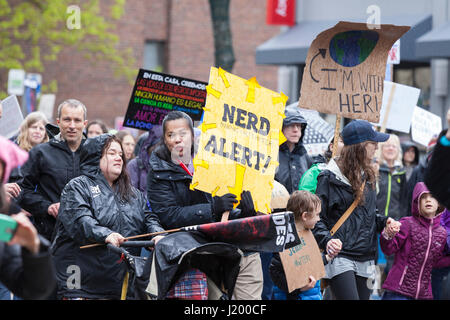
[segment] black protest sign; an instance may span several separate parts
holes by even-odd
[[[161,73],[140,69],[135,83],[123,124],[124,126],[144,130],[149,130],[154,125],[160,125],[166,114],[176,110],[185,112],[191,117],[193,121],[197,121],[201,119],[207,95],[206,90],[207,83],[199,81]]]

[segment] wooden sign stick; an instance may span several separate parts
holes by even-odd
[[[395,92],[396,86],[395,82],[394,84],[393,82],[392,87],[389,96],[388,101],[386,106],[386,110],[384,116],[383,122],[381,127],[380,132],[385,133],[386,129],[387,121],[388,120],[391,107]]]
[[[131,240],[146,237],[154,236],[167,233],[171,233],[179,231],[180,231],[184,228],[176,228],[178,229],[174,229],[157,232],[144,234],[133,236],[131,236],[124,239],[126,240]],[[80,249],[83,249],[95,247],[104,245],[107,243],[95,243],[89,245],[81,246]]]
[[[333,149],[332,154],[332,158],[334,158],[336,156],[338,144],[340,127],[341,120],[341,116],[340,114],[336,114],[335,130],[334,135]]]

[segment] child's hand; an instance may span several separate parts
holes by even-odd
[[[316,279],[313,276],[309,276],[309,283],[305,286],[300,289],[300,291],[306,291],[311,289],[315,287],[316,283]]]
[[[384,231],[387,237],[391,239],[397,234],[400,230],[401,223],[389,217],[386,223],[386,228],[385,226]]]

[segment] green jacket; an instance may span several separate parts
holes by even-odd
[[[326,164],[324,163],[317,163],[313,165],[302,175],[299,185],[299,189],[297,190],[306,190],[312,192],[310,193],[314,193],[316,192],[317,182],[317,178],[320,172],[324,170],[326,168]]]

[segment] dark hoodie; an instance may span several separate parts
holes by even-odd
[[[122,200],[116,191],[111,188],[99,167],[102,149],[109,135],[105,134],[94,138],[87,139],[80,154],[81,170],[82,175],[71,180],[64,188],[61,197],[61,204],[56,227],[56,235],[51,247],[57,272],[58,288],[57,292],[58,298],[67,297],[81,297],[93,299],[119,299],[126,268],[125,262],[118,262],[120,257],[115,253],[111,252],[104,246],[80,250],[80,246],[91,243],[104,243],[107,236],[113,232],[118,233],[125,237],[141,234],[162,231],[156,216],[148,212],[145,199],[135,188],[131,186],[131,198],[127,201]],[[80,283],[76,285],[71,282],[72,275],[71,266],[79,266]],[[140,250],[129,249],[131,254],[138,255]]]
[[[403,158],[405,153],[409,148],[413,147],[415,153],[415,157],[413,163],[410,165],[406,165],[404,161],[403,162],[404,167],[406,172],[406,180],[409,180],[413,171],[413,169],[417,166],[419,162],[420,154],[418,147],[411,141],[405,141],[401,143]]]
[[[295,146],[291,153],[286,141],[279,147],[279,166],[275,175],[275,180],[284,185],[290,194],[296,190],[298,190],[298,186],[302,175],[312,165],[312,161],[308,155],[306,150],[302,143],[307,124],[306,120],[301,114],[299,108],[295,106],[291,107],[287,106],[285,110],[286,117],[283,121],[283,128],[291,124],[302,124],[302,135],[298,142]]]

